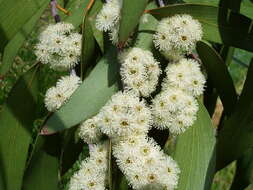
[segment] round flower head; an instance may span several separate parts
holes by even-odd
[[[166,187],[166,186],[170,186],[172,190],[177,186],[178,180],[178,175],[180,171],[175,161],[170,157],[164,154],[152,138],[147,138],[142,135],[127,138],[117,143],[113,146],[113,154],[119,167],[126,177],[133,189],[162,189]]]
[[[120,61],[122,65],[121,68],[121,74],[122,78],[127,90],[133,90],[138,93],[142,96],[146,97],[150,95],[155,89],[158,82],[158,78],[160,74],[161,71],[159,67],[159,63],[155,60],[151,52],[140,48],[133,48],[123,53],[120,57]]]
[[[37,43],[35,53],[38,60],[44,64],[49,64],[50,68],[57,70],[67,70],[73,67],[77,64],[80,59],[81,49],[81,35],[74,32],[74,28],[72,24],[64,23],[58,23],[53,25],[49,25],[40,35],[38,45]]]
[[[104,190],[106,189],[107,179],[106,181],[107,173],[108,153],[107,149],[108,143],[107,141],[93,146],[90,150],[90,157],[81,162],[80,168],[72,177],[70,181],[69,188],[69,190]]]
[[[96,20],[96,25],[97,29],[101,30],[102,31],[109,31],[116,26],[118,22],[120,17],[121,1],[122,0],[109,0],[108,2],[104,4],[101,10],[98,14]]]
[[[55,87],[52,87],[48,89],[45,95],[45,105],[48,110],[49,111],[53,112],[60,108],[69,98],[78,87],[81,83],[81,82],[80,78],[75,75],[68,75],[70,76],[65,76],[60,79],[59,80],[56,85]]]
[[[177,15],[170,17],[165,18],[161,20],[154,35],[154,41],[155,47],[157,47],[160,51],[165,52],[175,51],[180,53],[182,54],[191,52],[195,47],[197,41],[201,40],[202,36],[202,29],[201,25],[197,20],[193,19],[190,15],[183,14],[181,15]]]
[[[194,96],[198,96],[202,94],[204,90],[205,78],[200,69],[200,66],[198,62],[192,59],[186,59],[184,58],[176,62],[168,65],[166,69],[166,77],[163,84],[163,88],[165,89],[173,87],[179,88]]]
[[[92,118],[87,120],[80,124],[80,128],[79,135],[81,139],[85,142],[89,144],[94,143],[96,143],[101,139],[102,135],[102,134],[98,126],[98,119],[96,116]]]
[[[179,89],[171,87],[163,91],[155,97],[152,103],[152,111],[153,119],[155,127],[162,129],[168,128],[172,134],[179,134],[183,132],[189,127],[193,124],[196,119],[196,114],[198,110],[198,106],[197,102],[194,97],[183,91]]]
[[[98,115],[100,128],[102,132],[110,137],[116,138],[118,137],[131,135],[133,133],[142,133],[146,134],[150,128],[151,112],[146,106],[144,101],[140,101],[138,96],[131,92],[119,92],[112,96],[112,97],[102,109]]]

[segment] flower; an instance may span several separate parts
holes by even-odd
[[[180,15],[177,15],[170,17],[165,18],[161,20],[154,35],[154,40],[153,40],[156,48],[168,55],[172,55],[171,51],[175,53],[177,54],[175,55],[181,54],[190,53],[195,47],[197,41],[201,40],[203,34],[202,33],[202,29],[201,25],[198,20],[193,19],[190,15],[184,14]],[[171,58],[171,56],[168,57]]]
[[[111,98],[101,110],[98,115],[100,128],[102,132],[110,137],[115,138],[127,136],[133,133],[139,133],[146,134],[150,128],[151,113],[148,107],[146,106],[144,100],[140,101],[138,96],[132,92],[128,91],[123,92],[119,92],[112,96]]]
[[[98,14],[96,18],[96,28],[101,31],[108,32],[110,40],[111,40],[114,45],[116,45],[118,42],[119,23],[120,19],[120,13],[122,5],[122,0],[108,0],[103,6],[101,10]],[[125,43],[128,44],[129,40]]]
[[[69,186],[69,190],[84,190],[82,189],[89,190],[105,190],[105,188],[107,183],[106,179],[107,173],[108,166],[107,168],[108,158],[108,153],[107,149],[108,143],[106,140],[105,142],[94,145],[90,150],[90,157],[89,157],[81,162],[80,168],[71,178]]]
[[[176,162],[170,157],[163,153],[160,148],[153,139],[145,137],[143,134],[139,136],[132,136],[116,143],[113,147],[113,154],[119,167],[126,177],[133,189],[162,189],[169,185],[172,190],[177,187],[178,180],[178,176],[180,172]]]
[[[121,75],[124,83],[127,90],[132,90],[145,97],[149,96],[156,88],[157,82],[158,84],[158,79],[161,72],[159,65],[159,64],[154,58],[151,52],[140,48],[133,48],[123,53],[119,56],[119,59],[122,65],[121,68]]]
[[[183,132],[189,127],[193,124],[196,119],[196,114],[198,110],[198,104],[194,97],[185,92],[180,89],[174,88],[172,87],[165,90],[164,90],[153,99],[152,104],[152,112],[153,120],[155,127],[159,128],[160,129],[164,129],[168,128],[172,134],[179,134]]]
[[[81,83],[81,82],[80,78],[75,75],[68,75],[70,76],[65,76],[58,80],[58,81],[55,87],[52,87],[48,89],[45,95],[45,100],[44,100],[46,108],[50,111],[53,112],[60,108],[69,98],[73,93],[79,86]]]
[[[183,58],[176,62],[169,64],[168,65],[166,69],[166,77],[163,84],[163,88],[166,89],[172,87],[179,88],[194,96],[198,96],[202,94],[204,90],[205,80],[205,78],[200,69],[200,66],[198,62],[192,59],[187,59]]]
[[[96,27],[101,31],[110,31],[118,22],[120,18],[120,14],[121,4],[122,3],[121,0],[111,0],[104,4],[101,10],[98,14],[96,20]]]
[[[74,32],[74,26],[71,24],[62,22],[52,25],[50,25],[40,34],[39,41],[35,48],[35,53],[37,57],[37,60],[45,64],[49,64],[50,68],[57,70],[67,70],[73,67],[80,61],[81,47],[81,35]]]
[[[92,143],[98,143],[102,136],[102,134],[98,126],[98,119],[95,115],[94,117],[85,121],[80,124],[80,128],[79,135],[81,139],[85,142],[89,144]]]

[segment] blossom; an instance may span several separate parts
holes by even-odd
[[[119,167],[126,177],[133,189],[162,189],[168,186],[173,190],[177,186],[178,182],[178,176],[180,172],[179,168],[174,160],[163,152],[153,139],[142,136],[132,136],[121,141],[117,143],[113,146],[113,154]]]
[[[198,104],[195,98],[187,93],[183,91],[180,89],[171,87],[165,90],[164,90],[153,99],[151,107],[152,107],[152,112],[153,120],[155,127],[159,128],[160,129],[164,129],[168,128],[172,134],[179,134],[183,132],[189,127],[193,124],[196,119],[196,114],[198,110]]]
[[[142,96],[146,97],[150,95],[156,88],[157,82],[158,84],[158,79],[161,72],[159,65],[159,64],[154,58],[151,52],[140,48],[133,48],[121,54],[119,58],[122,65],[121,68],[121,75],[126,89],[129,90],[133,90]]]
[[[98,126],[98,119],[95,115],[94,117],[85,121],[80,124],[80,128],[79,135],[82,140],[87,143],[98,143],[102,136],[102,134]]]
[[[84,190],[82,189],[89,190],[103,190],[107,189],[105,188],[107,183],[106,179],[108,167],[107,168],[108,158],[108,153],[107,149],[108,143],[106,140],[105,142],[94,145],[90,150],[90,157],[89,157],[81,162],[80,168],[71,178],[69,186],[69,190]]]
[[[179,54],[189,53],[194,49],[197,41],[201,40],[203,34],[202,33],[202,29],[201,25],[198,20],[193,19],[190,15],[183,14],[181,15],[177,15],[170,17],[165,18],[161,20],[154,35],[154,40],[155,47],[166,54],[171,55],[170,51],[175,52],[173,53],[178,52],[175,54]]]
[[[100,128],[102,132],[110,137],[114,138],[131,135],[133,133],[141,133],[146,134],[150,128],[151,118],[151,112],[144,102],[144,100],[140,101],[138,96],[132,92],[127,91],[123,92],[119,92],[112,96],[111,98],[101,110],[98,115]]]
[[[49,25],[39,36],[39,41],[35,48],[35,52],[38,61],[42,62],[44,64],[48,64],[52,69],[57,70],[67,70],[73,67],[80,61],[81,47],[81,35],[74,32],[74,26],[71,24],[61,22],[63,23],[58,23],[53,25]]]
[[[108,32],[110,40],[111,40],[114,45],[116,45],[118,42],[119,23],[120,17],[120,12],[122,5],[122,0],[108,0],[103,6],[101,10],[98,14],[96,18],[96,28],[101,31]]]
[[[205,80],[205,78],[200,69],[200,66],[198,62],[192,59],[187,59],[183,58],[176,62],[169,64],[168,65],[166,69],[166,77],[164,81],[163,86],[164,89],[168,88],[173,87],[179,88],[185,91],[194,96],[198,96],[202,94],[204,90]]]
[[[102,31],[110,31],[118,22],[120,18],[120,14],[121,4],[122,3],[121,0],[111,0],[104,4],[101,10],[98,14],[96,20],[96,25],[97,29],[101,30]]]
[[[60,108],[69,98],[73,93],[79,86],[81,83],[81,82],[80,78],[75,75],[71,75],[67,76],[64,76],[60,79],[58,80],[57,85],[48,89],[45,95],[45,105],[48,110],[49,111],[53,112]]]

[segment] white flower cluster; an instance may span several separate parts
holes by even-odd
[[[79,77],[75,75],[68,75],[70,76],[65,76],[60,79],[57,83],[56,86],[49,88],[46,93],[44,101],[45,101],[45,105],[48,110],[49,111],[53,112],[60,108],[69,98],[73,93],[79,86],[81,83],[81,81]]]
[[[149,97],[156,89],[161,71],[159,64],[154,58],[152,53],[143,49],[134,47],[120,54],[119,59],[121,63],[121,67],[120,71],[124,85],[124,92],[119,92],[112,96],[111,98],[96,116],[81,123],[79,135],[86,143],[98,143],[104,133],[111,138],[113,145],[113,153],[119,167],[125,175],[130,185],[136,190],[172,190],[177,188],[180,170],[176,162],[169,156],[164,153],[154,140],[148,137],[148,132],[153,125],[159,129],[169,129],[172,134],[180,134],[193,125],[197,117],[198,105],[196,98],[203,93],[205,82],[205,78],[201,71],[199,63],[194,60],[184,58],[185,54],[191,52],[195,47],[197,41],[201,39],[202,35],[202,29],[200,23],[188,15],[177,15],[172,17],[163,19],[158,26],[157,31],[154,35],[154,44],[166,57],[172,60],[164,71],[166,75],[162,83],[162,88],[160,93],[153,99],[150,108],[142,97]],[[82,169],[75,174],[71,180],[70,190],[100,190],[105,189],[105,177],[99,177],[101,172],[105,176],[106,166],[101,171],[97,162],[98,155],[93,157],[91,151],[91,157],[82,164]],[[103,7],[99,14],[97,15],[96,26],[100,31],[108,31],[114,44],[118,42],[118,31],[120,16],[120,11],[122,4],[122,0],[108,0]],[[91,174],[87,172],[92,170]]]
[[[158,84],[158,79],[161,72],[160,67],[159,69],[159,64],[154,58],[151,52],[140,48],[133,48],[123,53],[122,54],[119,59],[122,65],[121,66],[121,75],[125,86],[126,85],[126,90],[133,90],[135,91],[142,96],[146,97],[150,95],[156,88],[157,82]]]
[[[154,116],[153,121],[156,127],[160,129],[164,129],[169,128],[170,132],[174,134],[179,134],[183,132],[189,127],[193,124],[196,119],[196,113],[198,110],[198,104],[194,97],[190,95],[179,89],[171,87],[163,91],[159,94],[153,99],[152,110],[153,118]]]
[[[101,10],[97,16],[96,21],[96,27],[101,31],[108,31],[109,33],[110,38],[115,45],[118,41],[119,19],[120,21],[120,12],[122,4],[122,0],[108,0],[103,6]]]
[[[163,86],[164,89],[173,87],[181,89],[185,91],[194,96],[198,96],[202,94],[204,90],[205,80],[205,78],[201,71],[199,63],[196,60],[183,58],[176,62],[169,64],[168,65],[166,69],[166,77],[164,81]]]
[[[93,146],[90,150],[90,157],[85,160],[81,163],[80,169],[73,175],[70,181],[69,188],[69,190],[105,190],[105,189],[107,182],[107,178],[106,180],[108,165],[107,167],[108,159],[108,153],[107,149],[108,143],[107,141],[105,142],[100,144],[94,145]]]
[[[79,127],[80,127],[79,136],[83,141],[89,144],[98,143],[102,136],[102,134],[98,126],[99,122],[99,118],[96,116],[94,116],[94,117],[85,121],[81,123]]]
[[[180,172],[176,162],[170,157],[163,152],[153,139],[142,136],[131,136],[113,146],[113,153],[116,159],[118,165],[126,177],[133,189],[144,190],[150,189],[155,190],[172,190],[177,187],[178,181],[178,176]]]
[[[63,23],[58,23],[53,25],[49,25],[46,30],[41,33],[39,38],[39,42],[36,46],[35,54],[36,54],[38,60],[44,64],[49,64],[50,68],[57,70],[67,70],[73,67],[78,63],[80,59],[81,49],[81,35],[75,32],[74,31],[74,25],[66,23],[61,22]]]
[[[202,33],[202,29],[201,25],[198,20],[193,19],[190,15],[183,14],[181,15],[177,15],[170,17],[165,18],[161,20],[154,35],[154,41],[155,47],[156,47],[165,54],[165,56],[171,59],[175,59],[180,58],[186,53],[190,53],[195,47],[195,45],[197,41],[201,40],[203,34]]]
[[[110,99],[104,107],[103,107],[98,115],[100,121],[99,123],[101,131],[105,134],[112,138],[116,138],[128,136],[134,133],[139,134],[146,134],[150,128],[151,118],[151,112],[145,104],[144,100],[140,101],[138,96],[135,93],[126,91],[127,92],[119,92],[112,96],[111,101]]]
[[[162,84],[162,92],[156,96],[153,100],[152,109],[153,120],[156,127],[162,129],[169,128],[170,132],[174,134],[179,134],[185,131],[188,127],[192,126],[196,119],[196,115],[198,110],[198,104],[195,98],[196,97],[202,94],[204,90],[205,78],[201,72],[200,67],[198,62],[192,59],[187,59],[183,58],[178,61],[173,63],[169,63],[166,69],[166,76]]]

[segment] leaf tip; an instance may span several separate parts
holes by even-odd
[[[54,133],[55,132],[51,132],[48,130],[48,126],[44,125],[46,126],[43,126],[40,132],[40,135],[50,135]]]

